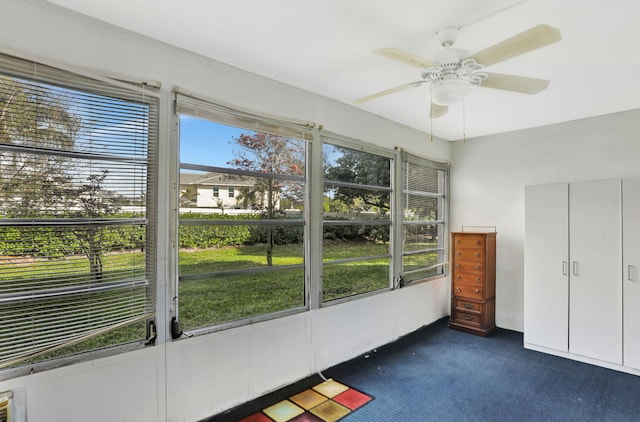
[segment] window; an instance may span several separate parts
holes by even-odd
[[[219,188],[217,187],[213,187],[213,196],[214,198],[218,198],[219,196]]]
[[[180,121],[180,184],[197,182],[199,186],[215,183],[228,186],[229,196],[221,209],[193,209],[179,215],[178,315],[182,330],[191,331],[216,326],[227,326],[302,310],[306,306],[305,261],[306,141],[310,136],[305,129],[293,128],[232,110],[201,100],[177,94],[177,105]],[[206,133],[207,143],[198,142],[198,133]]]
[[[0,368],[15,366],[26,361],[69,355],[81,351],[134,342],[141,345],[145,339],[145,320],[153,318],[155,311],[155,264],[153,203],[155,145],[157,138],[157,100],[155,91],[105,79],[92,79],[0,54],[0,196],[0,361]]]
[[[392,159],[388,156],[375,154],[325,141],[323,148],[324,162],[323,278],[322,298],[324,302],[391,287],[390,268],[391,264],[390,243],[391,205],[392,192],[391,185],[391,173]]]
[[[448,168],[447,164],[424,159],[402,152],[402,279],[401,283],[406,283],[417,280],[444,274],[444,266],[447,257],[445,242],[447,234],[446,226],[446,206],[445,195],[447,183]]]

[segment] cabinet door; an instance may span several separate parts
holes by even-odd
[[[623,256],[624,322],[624,350],[623,361],[625,366],[640,369],[640,178],[623,179]]]
[[[524,342],[561,351],[568,351],[568,193],[568,184],[554,184],[552,185],[525,186],[525,252],[524,268],[525,272],[524,295]]]
[[[569,189],[570,253],[571,265],[569,310],[569,350],[573,353],[622,365],[622,273],[621,180],[607,180],[591,182],[571,183]]]

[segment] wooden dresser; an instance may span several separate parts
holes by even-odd
[[[451,232],[451,256],[452,282],[451,315],[449,327],[477,335],[486,336],[495,328],[495,273],[496,251],[496,232]]]

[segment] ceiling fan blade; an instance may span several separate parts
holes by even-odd
[[[434,103],[431,103],[431,108],[429,116],[429,118],[436,118],[444,116],[448,111],[448,106],[439,105]]]
[[[389,89],[376,93],[360,98],[354,101],[356,104],[360,104],[383,96],[402,91],[409,88],[416,87],[422,84],[428,82],[423,80],[422,81],[418,81],[405,84]]]
[[[506,74],[492,73],[488,73],[488,77],[481,82],[480,87],[498,89],[527,94],[537,94],[545,89],[551,81],[540,79]]]
[[[517,56],[554,43],[560,41],[562,37],[559,30],[551,27],[545,24],[541,24],[487,48],[471,56],[479,63],[488,66]]]
[[[429,67],[435,64],[425,59],[407,52],[394,48],[381,48],[373,51],[373,53],[389,58],[403,62],[419,68],[424,68]]]

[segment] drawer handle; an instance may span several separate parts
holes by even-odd
[[[460,280],[461,279],[461,275],[458,275],[457,278],[457,280]]]
[[[456,289],[457,292],[461,292],[461,288],[459,287],[457,288]]]
[[[476,245],[480,245],[481,243],[479,239],[477,242],[476,240]]]
[[[478,277],[476,280],[477,283],[480,283],[481,281],[480,277],[479,279]]]
[[[458,251],[457,255],[459,256],[463,255],[461,253],[461,251]]]
[[[474,256],[479,257],[482,255],[479,253],[480,252],[476,253],[476,255]]]
[[[480,290],[479,289],[475,289],[475,293],[480,293]]]
[[[473,309],[474,305],[470,303],[463,303],[463,306],[467,309]]]
[[[467,315],[465,315],[464,318],[466,321],[471,321],[473,320],[473,316]]]
[[[461,264],[458,264],[457,263],[456,268],[460,269],[461,268]]]
[[[457,244],[461,244],[461,240],[459,238],[456,243]]]
[[[481,266],[479,265],[477,265],[476,268],[476,270],[481,270]]]

